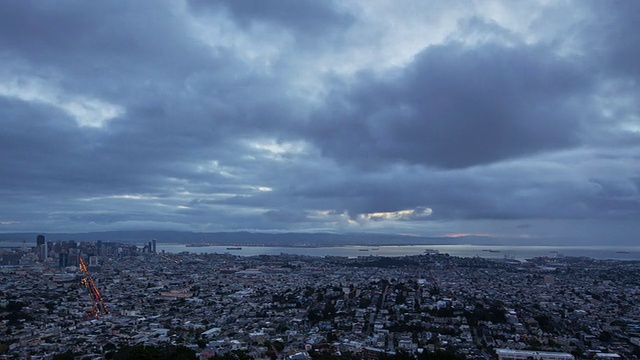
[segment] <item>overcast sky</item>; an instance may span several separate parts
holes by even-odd
[[[0,1],[0,232],[75,232],[131,229],[360,232],[445,236],[479,234],[519,241],[533,238],[564,245],[575,242],[636,244],[640,234],[640,1],[569,1],[277,0],[165,1]]]

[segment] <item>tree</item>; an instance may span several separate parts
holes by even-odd
[[[208,358],[211,360],[253,360],[253,358],[249,355],[247,351],[241,350],[234,350],[232,351],[227,353],[223,355],[218,355]]]
[[[602,331],[598,337],[599,340],[603,342],[606,342],[611,341],[612,337],[613,337],[611,333],[607,331]]]
[[[454,350],[450,348],[446,350],[438,350],[434,352],[426,351],[417,354],[417,359],[420,360],[462,360],[466,359],[464,356],[457,354]]]
[[[58,354],[55,354],[52,358],[52,360],[74,360],[74,355],[72,351],[71,350],[67,350],[66,352]]]
[[[135,360],[148,360],[159,359],[163,357],[162,352],[157,347],[151,346],[138,345],[133,347],[129,353],[128,359]]]
[[[327,301],[325,304],[322,315],[323,319],[329,319],[335,314],[336,310],[334,305],[332,301]]]
[[[275,349],[279,352],[283,351],[285,347],[285,344],[283,342],[279,341],[274,341],[272,344]]]
[[[170,359],[173,360],[197,360],[196,354],[195,351],[184,346],[182,346],[178,345],[173,355]]]
[[[132,347],[128,346],[124,346],[114,354],[113,359],[116,360],[197,360],[196,352],[184,346],[175,346],[167,344],[164,346],[158,346],[137,344],[137,345]]]

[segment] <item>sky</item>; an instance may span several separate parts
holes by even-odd
[[[637,244],[640,237],[640,70],[640,2],[632,0],[610,2],[591,0],[526,1],[434,0],[158,0],[90,2],[64,1],[0,1],[0,232],[76,232],[147,229],[151,230],[291,232],[379,233],[455,237],[466,234],[505,239],[513,243],[537,240],[557,244]]]

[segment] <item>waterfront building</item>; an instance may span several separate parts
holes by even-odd
[[[499,360],[525,360],[529,359],[540,360],[574,360],[575,358],[572,354],[568,353],[558,352],[541,351],[525,350],[519,350],[499,348],[495,350]]]

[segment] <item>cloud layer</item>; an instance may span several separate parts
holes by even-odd
[[[536,238],[562,242],[633,242],[640,227],[640,118],[638,82],[640,75],[637,12],[637,2],[626,1],[614,7],[594,1],[526,2],[517,6],[505,1],[389,2],[379,1],[192,1],[112,2],[89,5],[70,0],[55,3],[6,2],[0,8],[0,231],[78,231],[136,229],[380,232],[439,236],[464,233],[512,239]]]

